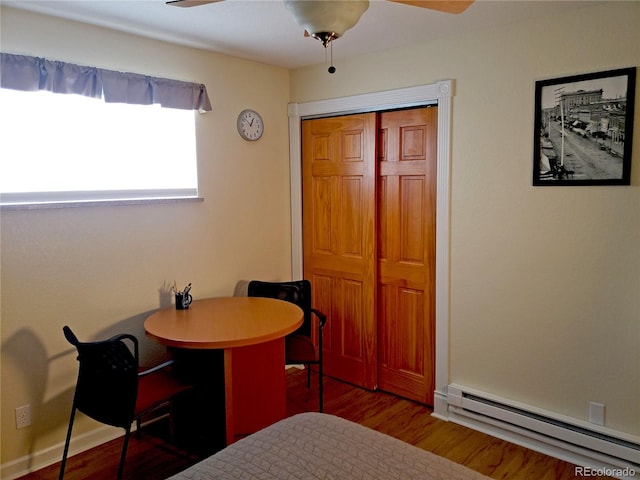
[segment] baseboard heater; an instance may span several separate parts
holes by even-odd
[[[599,463],[632,468],[636,472],[640,472],[640,441],[630,435],[615,435],[604,427],[599,431],[580,421],[571,422],[569,418],[564,418],[514,402],[499,398],[452,383],[447,390],[447,400],[450,419],[456,422],[456,417],[468,418],[475,425],[488,425],[490,431],[502,430],[533,439],[537,442],[576,453],[580,456],[594,459]]]

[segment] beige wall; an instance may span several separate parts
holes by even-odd
[[[81,339],[91,339],[122,331],[133,331],[143,340],[142,323],[146,314],[161,305],[160,289],[176,280],[181,285],[192,281],[194,298],[233,294],[237,281],[255,278],[286,280],[291,276],[287,105],[289,93],[289,74],[286,70],[10,9],[2,8],[2,51],[27,54],[96,66],[206,83],[213,105],[213,111],[197,117],[200,192],[205,202],[1,212],[2,464],[63,442],[77,367],[75,356],[62,336],[62,325],[69,324]],[[236,115],[247,106],[260,111],[266,124],[263,138],[257,143],[246,143],[236,134]],[[34,423],[30,428],[15,430],[14,408],[31,403]],[[88,421],[79,424],[78,433],[98,425]],[[153,343],[147,340],[144,354],[148,357]]]
[[[607,404],[607,427],[640,436],[640,248],[640,127],[635,129],[632,187],[531,187],[534,82],[538,79],[640,64],[640,3],[611,3],[605,8],[589,6],[581,12],[446,40],[335,62],[339,71],[330,77],[324,65],[292,72],[191,49],[2,8],[1,50],[206,83],[215,110],[198,118],[199,172],[204,203],[86,208],[1,213],[1,230],[2,464],[62,442],[76,370],[74,356],[62,337],[61,326],[68,322],[83,339],[129,329],[144,338],[141,325],[146,313],[160,306],[159,291],[165,283],[192,281],[196,297],[231,294],[237,281],[252,278],[284,279],[290,275],[290,248],[287,104],[429,83],[442,79],[454,79],[452,155],[450,380],[580,419],[586,419],[589,400]],[[265,137],[256,144],[246,144],[235,133],[235,115],[246,106],[258,109],[266,121]],[[15,431],[13,409],[28,402],[33,406],[34,427]],[[247,79],[257,76],[263,80],[247,89]],[[82,422],[78,431],[95,428],[93,422]]]
[[[531,19],[527,23],[346,60],[334,61],[339,71],[331,77],[323,65],[293,71],[291,79],[291,101],[302,102],[431,83],[445,78],[456,81],[453,102],[451,206],[451,242],[450,381],[586,421],[589,401],[606,404],[606,427],[640,437],[640,160],[640,122],[636,120],[631,187],[531,187],[535,80],[640,65],[640,2],[610,2],[604,7],[594,7],[585,2],[585,9],[553,18]]]

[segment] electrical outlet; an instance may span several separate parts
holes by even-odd
[[[19,429],[24,428],[31,425],[31,414],[30,405],[29,404],[22,406],[15,409],[16,424],[16,428]]]
[[[606,405],[594,402],[589,402],[589,422],[598,425],[604,426],[605,422],[605,406]]]

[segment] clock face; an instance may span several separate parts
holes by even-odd
[[[262,136],[264,129],[263,121],[260,115],[252,109],[245,109],[239,115],[237,121],[237,128],[239,133],[242,138],[248,141],[253,141],[257,140]]]

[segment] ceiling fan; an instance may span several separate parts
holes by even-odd
[[[354,26],[369,6],[369,0],[284,0],[285,6],[293,15],[296,21],[305,31],[305,36],[311,36],[321,41],[325,48],[334,40],[342,36],[344,32]],[[387,0],[393,2],[455,14],[463,13],[475,0]],[[225,0],[168,0],[166,4],[181,7],[191,7],[220,2]]]

